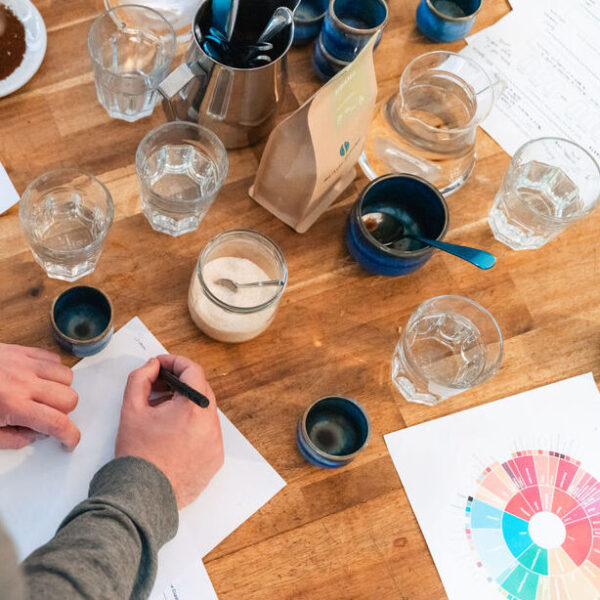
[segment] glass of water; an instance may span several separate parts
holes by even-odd
[[[210,130],[189,122],[176,121],[163,124],[148,133],[139,144],[136,156],[136,168],[140,185],[142,210],[153,229],[174,236],[196,230],[213,202],[226,177],[228,170],[228,159],[226,149],[218,137]]]
[[[590,153],[575,143],[562,138],[541,138],[525,143],[515,154],[498,192],[488,218],[489,224],[496,239],[516,250],[539,248],[555,237],[569,225],[587,215],[595,208],[600,198],[600,168]]]
[[[55,170],[45,173],[29,184],[20,200],[19,213],[21,225],[36,260],[51,278],[74,281],[94,271],[103,247],[104,240],[113,221],[114,211],[112,198],[106,187],[92,175],[84,171],[72,168]]]
[[[150,115],[153,111],[158,95],[157,86],[167,76],[176,48],[176,38],[174,30],[167,20],[158,12],[147,7],[132,5],[124,5],[107,10],[92,23],[88,38],[88,47],[93,68],[98,100],[112,118],[116,118],[131,122]]]
[[[502,335],[495,319],[486,309],[468,298],[448,295],[433,298],[421,304],[411,316],[401,335],[393,356],[392,367],[392,380],[406,400],[433,406],[447,398],[467,390],[485,381],[497,371],[501,363],[503,351]]]

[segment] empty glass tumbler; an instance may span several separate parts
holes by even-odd
[[[157,86],[167,76],[176,48],[176,38],[172,26],[159,12],[146,7],[134,5],[123,5],[111,9],[99,16],[92,24],[88,38],[88,47],[93,68],[98,100],[112,118],[116,118],[131,122],[150,115],[153,111],[158,95]]]
[[[228,169],[228,159],[226,149],[216,135],[210,130],[188,122],[175,121],[163,124],[151,131],[142,139],[136,154],[136,167],[140,186],[142,210],[153,229],[173,236],[177,236],[197,229],[214,200],[225,179]]]
[[[113,221],[114,211],[112,198],[106,187],[97,179],[87,172],[74,168],[51,171],[42,175],[29,184],[20,200],[19,215],[23,231],[30,245],[34,258],[51,278],[74,281],[94,271],[103,247],[104,240]]]
[[[596,207],[600,198],[600,168],[590,153],[575,143],[562,138],[541,138],[525,143],[515,154],[494,201],[488,220],[493,233],[497,240],[516,250],[539,248],[555,237],[569,225],[587,215]]]
[[[484,308],[470,299],[458,296],[439,296],[426,301],[413,313],[402,332],[394,353],[392,364],[392,380],[406,400],[429,405],[434,405],[447,398],[467,390],[485,381],[497,371],[501,363],[503,351],[503,342],[500,330],[493,316]]]

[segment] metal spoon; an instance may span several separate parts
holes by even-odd
[[[278,280],[274,280],[262,281],[246,283],[239,283],[233,280],[225,278],[216,279],[215,283],[222,286],[227,288],[235,292],[240,288],[253,287],[276,286],[283,287],[285,281]]]
[[[284,6],[276,8],[265,28],[259,37],[257,43],[267,42],[293,22],[293,14],[290,9]]]
[[[407,233],[402,222],[391,214],[379,212],[373,212],[362,215],[362,220],[370,234],[383,245],[388,246],[404,238],[414,239],[424,244],[434,247],[458,257],[484,270],[492,268],[496,262],[496,257],[490,253],[480,249],[434,240],[417,235]]]

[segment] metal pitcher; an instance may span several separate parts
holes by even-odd
[[[270,133],[275,124],[275,118],[282,103],[287,82],[287,53],[293,41],[293,24],[271,40],[276,58],[271,63],[253,68],[234,68],[221,63],[207,55],[202,48],[202,38],[209,30],[212,24],[212,0],[203,0],[195,16],[193,26],[193,38],[186,54],[185,61],[170,74],[159,86],[159,91],[163,97],[163,107],[169,120],[186,120],[196,122],[213,130],[228,149],[240,148],[252,145]],[[256,40],[266,25],[274,9],[280,5],[288,5],[293,11],[298,1],[267,0],[259,3],[253,1],[241,2],[238,14],[238,24],[234,37],[238,36]]]

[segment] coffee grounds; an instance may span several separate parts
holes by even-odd
[[[21,63],[25,54],[26,49],[25,30],[24,26],[21,22],[9,8],[0,3],[0,80],[4,79],[14,72]]]

